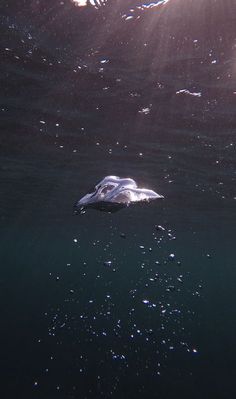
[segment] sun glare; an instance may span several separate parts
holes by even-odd
[[[74,4],[75,3],[77,4],[75,5],[82,6],[80,7],[85,6],[87,5],[87,0],[73,0]]]
[[[164,4],[168,2],[170,0],[156,0],[158,1],[148,2],[143,4],[136,8],[144,9],[142,8],[151,8],[157,6],[161,4]],[[72,0],[75,4],[81,7],[84,6],[86,6],[88,2],[86,1],[88,0]],[[92,0],[90,2],[91,5],[96,6],[96,3]],[[99,5],[99,0],[98,3]]]

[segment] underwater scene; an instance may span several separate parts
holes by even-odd
[[[0,284],[1,306],[1,398],[48,399],[232,399],[236,397],[236,289],[236,240],[236,157],[235,153],[236,113],[236,3],[232,0],[163,0],[148,2],[133,0],[80,1],[76,0],[5,0],[0,6],[1,99],[0,110],[0,250],[1,272]]]

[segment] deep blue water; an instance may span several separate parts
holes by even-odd
[[[2,398],[76,399],[97,398],[154,399],[185,398],[230,399],[235,397],[236,357],[235,333],[236,325],[235,257],[236,177],[235,161],[236,49],[235,6],[233,1],[170,1],[145,10],[134,7],[142,2],[127,2],[113,3],[100,9],[75,7],[70,1],[8,2],[1,7],[0,27],[1,77],[1,155],[0,233],[1,237],[1,381]],[[166,197],[163,201],[131,207],[112,214],[89,210],[83,215],[73,215],[73,204],[105,175],[131,176],[141,185],[155,190]]]

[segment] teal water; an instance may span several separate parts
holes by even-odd
[[[26,397],[117,397],[124,391],[124,397],[170,397],[174,394],[195,397],[230,397],[233,388],[235,318],[233,304],[235,299],[234,280],[234,200],[231,196],[232,186],[218,183],[231,177],[219,166],[208,167],[209,175],[203,174],[201,158],[194,147],[195,164],[189,164],[188,156],[169,151],[166,146],[159,146],[158,159],[146,148],[141,159],[137,153],[137,142],[134,147],[130,144],[125,150],[116,144],[111,155],[105,146],[81,147],[76,154],[68,148],[59,148],[52,144],[47,145],[47,152],[40,146],[28,156],[4,157],[3,177],[4,205],[1,227],[1,292],[3,308],[2,327],[5,359],[4,370],[9,393],[21,389]],[[108,173],[132,176],[165,194],[164,201],[128,208],[115,214],[109,214],[91,210],[80,216],[73,215],[73,204],[91,184]],[[172,261],[169,257],[170,253],[176,255]],[[112,261],[111,267],[106,265],[105,261]]]

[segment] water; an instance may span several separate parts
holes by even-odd
[[[234,2],[182,2],[170,1],[146,10],[135,8],[132,19],[115,17],[109,8],[101,15],[98,10],[73,8],[73,4],[52,2],[28,5],[6,2],[1,15],[1,217],[1,367],[3,398],[17,397],[21,393],[24,398],[167,398],[178,397],[231,399],[235,396],[235,219],[235,123],[234,110],[236,98]],[[83,215],[73,215],[73,204],[105,175],[131,176],[141,185],[165,195],[165,200],[131,207],[111,215],[90,209]],[[124,8],[123,15],[129,15],[128,10]]]

